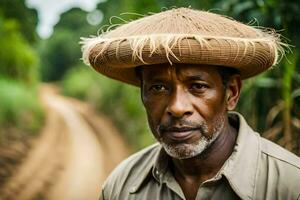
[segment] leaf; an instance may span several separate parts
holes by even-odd
[[[268,77],[261,77],[255,80],[257,81],[254,84],[255,86],[263,88],[268,88],[277,87],[278,85],[278,81],[272,78]]]
[[[248,10],[254,7],[254,3],[251,1],[247,1],[245,2],[236,4],[236,5],[233,10],[234,15],[238,15],[246,10]]]
[[[293,126],[300,130],[300,119],[294,117],[292,120],[292,124],[295,125]]]
[[[293,100],[294,99],[300,96],[300,88],[297,89],[293,91],[291,97],[292,95]]]
[[[274,140],[275,137],[276,139],[276,136],[282,132],[283,128],[282,123],[277,123],[276,125],[272,127],[262,134],[263,136],[264,137],[270,140]]]
[[[271,125],[280,112],[284,109],[284,103],[285,102],[281,101],[279,103],[271,108],[267,116],[266,120],[266,124],[267,126],[271,126]]]

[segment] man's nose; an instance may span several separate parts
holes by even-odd
[[[167,110],[166,110],[168,115],[169,115],[176,118],[181,118],[185,116],[188,116],[193,114],[193,107],[189,99],[188,94],[187,95],[183,88],[177,88],[170,94],[170,98],[168,104]]]

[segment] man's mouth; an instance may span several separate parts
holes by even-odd
[[[188,139],[193,136],[193,133],[198,130],[198,128],[190,127],[171,127],[162,131],[162,137],[165,137],[170,140],[175,141],[183,141]]]

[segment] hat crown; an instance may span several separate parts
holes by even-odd
[[[120,26],[117,28],[102,35],[103,38],[113,38],[143,35],[168,34],[195,34],[201,36],[225,37],[244,38],[259,38],[266,35],[262,31],[243,24],[232,19],[219,15],[205,11],[201,11],[195,10],[188,8],[176,8],[159,13],[148,16],[142,18],[128,23]]]

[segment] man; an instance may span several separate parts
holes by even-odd
[[[248,126],[242,115],[231,111],[236,107],[241,92],[241,80],[254,76],[266,70],[275,64],[282,47],[277,35],[253,28],[216,14],[184,8],[178,8],[145,17],[121,26],[98,37],[84,40],[83,55],[86,62],[101,73],[109,77],[140,87],[142,100],[146,110],[150,129],[159,143],[151,146],[133,155],[119,165],[108,178],[102,189],[101,199],[256,199],[300,199],[300,158],[273,143],[262,138]]]

